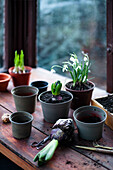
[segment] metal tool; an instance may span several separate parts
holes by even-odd
[[[36,141],[31,144],[32,147],[37,147],[37,149],[39,149],[44,146],[44,145],[47,141],[51,139],[50,135],[48,136],[44,139],[39,142],[36,142]]]
[[[109,150],[113,150],[113,147],[111,147],[100,145],[96,142],[93,142],[93,146],[96,148],[101,148]]]
[[[75,145],[76,148],[78,148],[92,151],[100,152],[100,153],[113,154],[113,150],[105,149],[92,147],[82,146]]]

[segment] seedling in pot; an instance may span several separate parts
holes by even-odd
[[[20,55],[16,52],[18,51],[15,51],[14,65],[15,66],[13,72],[16,73],[25,73],[24,64],[24,54],[22,49]]]
[[[52,101],[61,100],[62,100],[62,96],[60,94],[61,89],[62,85],[62,83],[58,80],[57,82],[53,83],[52,83],[51,87],[51,91],[53,96],[52,97]]]
[[[61,64],[63,65],[54,65],[51,67],[51,71],[54,72],[55,72],[54,68],[58,68],[57,67],[62,69],[62,72],[69,72],[71,76],[73,81],[72,88],[72,89],[76,87],[74,86],[78,86],[80,89],[80,91],[83,87],[84,85],[87,88],[89,88],[87,84],[88,78],[88,74],[90,71],[90,69],[91,63],[90,63],[88,54],[87,54],[82,51],[83,57],[83,59],[81,60],[79,60],[77,55],[74,53],[70,54],[70,59],[67,61],[65,61]]]

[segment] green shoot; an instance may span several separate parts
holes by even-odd
[[[58,80],[57,82],[53,83],[52,83],[51,87],[51,91],[53,95],[54,96],[58,96],[60,93],[62,85],[62,83]]]
[[[18,56],[17,51],[15,51],[15,53],[14,64],[16,72],[18,72],[19,59],[19,54]]]
[[[20,67],[23,72],[24,69],[24,57],[23,50],[21,50],[20,59]]]
[[[14,65],[15,69],[14,67],[14,72],[18,73],[23,72],[24,72],[24,54],[22,49],[20,55],[16,53],[18,52],[16,50],[15,52]]]

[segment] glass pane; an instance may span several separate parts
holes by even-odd
[[[4,0],[0,0],[0,69],[3,65],[3,4]]]
[[[106,74],[106,0],[101,1],[99,0],[51,0],[41,0],[39,3],[38,17],[37,22],[38,26],[37,39],[37,44],[38,52],[37,56],[38,62],[38,66],[42,67],[46,69],[50,70],[51,66],[55,64],[60,64],[64,61],[69,58],[69,54],[74,52],[81,57],[81,51],[84,51],[88,53],[90,58],[91,64],[91,70],[90,77],[94,77],[93,81],[98,87],[105,88]],[[63,74],[60,69],[58,69],[57,72]],[[66,77],[70,75],[66,73]]]

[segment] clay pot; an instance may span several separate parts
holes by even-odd
[[[73,97],[71,93],[69,92],[63,91],[64,93],[70,96],[70,99],[66,101],[59,103],[47,103],[42,100],[41,101],[41,96],[45,95],[45,94],[50,92],[51,91],[48,91],[41,93],[38,98],[39,98],[39,100],[41,104],[44,117],[45,120],[50,123],[55,123],[58,119],[63,118],[68,118],[68,115],[71,102]]]
[[[48,86],[48,82],[44,81],[33,81],[33,83],[32,81],[30,85],[34,87],[38,88],[39,92],[37,98],[38,101],[38,97],[42,92],[47,91]]]
[[[92,97],[92,93],[93,91],[95,86],[94,83],[93,83],[89,81],[88,81],[91,86],[92,87],[86,90],[73,90],[67,87],[68,83],[70,83],[73,81],[69,82],[65,85],[66,92],[67,91],[68,91],[73,94],[73,99],[71,104],[71,108],[74,110],[82,106],[89,105],[90,105],[91,97]]]
[[[0,91],[6,91],[7,89],[8,84],[11,78],[12,77],[8,74],[4,73],[0,73]]]
[[[26,138],[30,136],[32,123],[33,119],[33,117],[30,113],[22,111],[18,112],[16,112],[11,115],[10,115],[9,119],[10,119],[12,125],[12,129],[13,137],[15,137],[17,139],[21,139]]]
[[[86,140],[98,140],[102,137],[103,127],[105,121],[107,117],[107,116],[106,112],[99,108],[94,106],[83,106],[79,108],[74,111],[73,116],[76,123],[78,129],[78,133],[80,137]]]
[[[19,86],[12,89],[11,92],[13,96],[17,112],[18,111],[25,111],[31,113],[33,113],[35,110],[37,101],[38,89],[34,87],[25,85],[21,86]]]
[[[28,66],[24,66],[26,71],[25,73],[14,73],[13,71],[14,67],[9,68],[9,70],[8,70],[10,75],[11,75],[13,83],[14,86],[17,87],[15,86],[25,85],[29,85],[29,82],[32,68]]]

